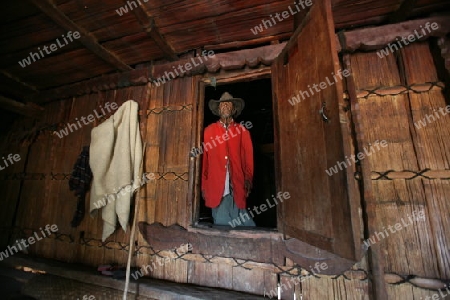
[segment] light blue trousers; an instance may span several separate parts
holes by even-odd
[[[215,208],[212,208],[212,215],[214,220],[214,224],[219,225],[228,225],[233,227],[238,226],[256,226],[249,212],[245,209],[240,209],[236,206],[232,194],[228,194],[223,197],[219,206]]]

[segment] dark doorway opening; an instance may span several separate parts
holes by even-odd
[[[269,208],[263,212],[258,208],[259,214],[255,213],[254,207],[260,208],[260,206],[266,203],[267,199],[272,199],[271,195],[276,193],[275,181],[274,158],[274,135],[271,82],[270,78],[244,82],[240,82],[213,87],[208,85],[205,89],[204,118],[204,126],[203,130],[210,124],[218,121],[218,117],[212,114],[208,107],[208,101],[211,99],[219,99],[224,92],[228,92],[235,97],[244,99],[245,103],[245,107],[241,115],[234,120],[239,123],[250,121],[254,127],[249,130],[252,138],[254,157],[254,170],[253,189],[247,201],[247,208],[252,210],[257,228],[270,228],[272,229],[277,227],[277,206]],[[199,225],[208,225],[210,228],[213,222],[211,213],[211,209],[206,207],[203,199],[201,199],[200,204]]]

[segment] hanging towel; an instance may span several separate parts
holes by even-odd
[[[91,190],[90,205],[90,210],[91,216],[96,215],[98,209],[102,209],[103,229],[102,240],[104,241],[116,230],[117,220],[125,232],[126,230],[130,212],[131,198],[133,194],[140,185],[140,166],[142,159],[142,143],[139,129],[138,114],[138,104],[132,100],[128,100],[119,108],[115,114],[97,127],[92,130],[91,134],[90,157],[90,164],[93,174],[93,181]]]
[[[70,191],[74,191],[74,193],[78,200],[77,203],[77,208],[75,213],[71,222],[71,227],[77,227],[81,222],[84,217],[85,211],[85,196],[90,187],[92,177],[92,173],[89,164],[89,146],[84,146],[74,166],[71,176],[69,180],[69,187]]]

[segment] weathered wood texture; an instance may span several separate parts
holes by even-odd
[[[186,227],[192,222],[191,218],[192,214],[188,201],[189,159],[189,153],[192,142],[191,132],[193,119],[193,107],[197,100],[193,98],[195,77],[188,77],[180,79],[173,80],[163,85],[153,86],[149,91],[147,108],[143,115],[146,119],[145,140],[147,144],[146,157],[144,171],[153,175],[155,179],[148,182],[141,192],[141,209],[138,220],[151,223],[159,222],[165,225],[177,224]],[[153,268],[148,274],[153,277],[178,282],[186,282],[188,277],[187,272],[188,262],[183,260],[170,261],[161,264],[162,258],[156,256],[138,255],[135,262],[140,266],[154,264],[161,267]],[[140,233],[137,241],[139,245],[148,245]],[[173,247],[178,248],[182,242]]]
[[[159,65],[155,65],[152,70],[153,81],[164,76],[166,80],[170,78],[195,74],[200,74],[206,71],[212,73],[222,70],[230,70],[241,69],[247,66],[253,68],[257,67],[261,64],[266,66],[271,64],[276,57],[277,57],[284,47],[286,43],[280,43],[280,44],[265,46],[253,49],[248,49],[227,53],[223,53],[215,55],[213,51],[209,52],[205,51],[203,56],[200,56],[184,59],[171,63]]]
[[[142,63],[150,63],[166,57],[172,58],[203,47],[207,45],[209,49],[223,49],[228,46],[248,47],[266,44],[270,41],[282,41],[287,39],[295,29],[294,19],[300,19],[307,7],[306,3],[315,1],[304,1],[297,3],[290,0],[280,0],[268,2],[263,0],[244,1],[232,0],[225,2],[219,0],[201,1],[179,0],[175,1],[111,0],[107,2],[98,2],[87,0],[83,2],[64,1],[33,1],[37,6],[32,5],[32,1],[12,2],[5,5],[0,13],[4,29],[0,36],[2,43],[2,54],[0,58],[0,68],[12,74],[28,84],[37,86],[41,92],[49,88],[70,84],[113,72],[118,68],[123,70]],[[333,13],[337,29],[345,29],[367,25],[386,24],[390,15],[397,10],[403,1],[399,0],[387,0],[382,2],[375,0],[355,0],[349,1],[333,0]],[[79,31],[81,35],[79,39],[68,43],[40,58],[23,68],[17,62],[27,58],[31,52],[37,53],[52,42],[66,34],[69,30]],[[417,1],[410,14],[410,18],[446,10],[450,7],[448,1],[442,0]],[[39,29],[39,36],[33,31]]]
[[[283,233],[345,258],[356,261],[361,258],[360,243],[361,228],[358,215],[359,197],[353,192],[356,188],[356,182],[349,170],[329,174],[325,172],[346,156],[350,156],[352,150],[348,145],[350,141],[348,127],[345,121],[341,121],[340,106],[344,105],[342,97],[342,74],[339,80],[339,61],[337,56],[331,12],[328,1],[316,3],[285,48],[272,66],[273,94],[275,126],[275,139],[277,191],[290,192],[291,198],[283,202],[281,213],[278,219],[278,228]],[[323,108],[327,119],[318,112]],[[316,90],[310,87],[315,85]]]
[[[139,222],[139,229],[146,242],[156,249],[171,249],[178,248],[180,245],[189,243],[192,247],[191,253],[196,254],[205,255],[213,259],[221,257],[229,257],[240,260],[241,263],[246,265],[254,263],[273,264],[275,268],[283,268],[287,257],[297,265],[304,266],[313,265],[317,262],[322,262],[327,264],[327,269],[322,272],[324,274],[340,274],[351,268],[354,262],[340,257],[334,254],[323,251],[317,248],[295,239],[283,240],[279,233],[263,232],[259,234],[255,232],[239,231],[228,232],[219,230],[203,230],[192,228],[187,229],[177,226],[165,227],[157,223],[150,224],[143,222]]]
[[[307,300],[322,299],[334,300],[335,299],[354,299],[367,300],[371,299],[369,295],[369,286],[367,278],[360,280],[341,276],[336,279],[335,277],[317,275],[320,278],[310,277],[302,283],[302,287],[303,299]],[[301,299],[298,296],[297,299]]]
[[[37,7],[46,15],[50,18],[61,27],[68,31],[79,32],[80,34],[80,42],[88,49],[103,60],[113,66],[117,69],[123,71],[129,70],[133,69],[118,58],[112,53],[99,44],[97,40],[81,27],[76,24],[54,5],[52,1],[44,0],[46,1],[39,1],[31,0],[32,3]]]
[[[440,291],[436,290],[432,290],[420,288],[410,284],[402,284],[398,285],[389,285],[388,287],[389,299],[395,300],[412,299],[434,299],[448,299],[450,294],[449,290],[443,289]]]
[[[286,43],[282,43],[274,45],[219,54],[207,56],[202,58],[198,57],[183,58],[175,62],[165,63],[121,73],[116,73],[69,85],[43,92],[30,97],[29,100],[35,102],[48,102],[53,100],[93,93],[103,90],[116,89],[130,86],[145,85],[149,82],[156,81],[156,84],[162,85],[176,77],[181,77],[208,72],[215,74],[222,70],[240,70],[244,68],[253,68],[269,66],[278,55]],[[186,64],[190,64],[191,69],[186,69]],[[180,67],[186,72],[181,73]]]
[[[361,116],[359,120],[365,131],[364,144],[359,145],[359,152],[367,151],[371,154],[364,158],[370,161],[371,171],[386,175],[372,181],[374,202],[365,204],[375,208],[375,217],[369,219],[369,237],[380,247],[386,273],[394,273],[402,275],[412,275],[429,278],[448,279],[450,275],[449,256],[450,235],[448,213],[450,209],[448,202],[450,195],[450,184],[449,180],[428,178],[419,174],[422,170],[441,171],[449,169],[450,145],[450,123],[447,116],[437,112],[446,105],[441,88],[418,93],[413,91],[396,95],[380,95],[372,93],[358,99]],[[380,58],[374,53],[357,53],[351,56],[351,64],[357,92],[374,90],[381,87],[405,86],[439,81],[429,49],[428,43],[416,42],[396,53]],[[391,299],[417,298],[426,292],[410,287],[390,286],[388,290]],[[389,171],[413,171],[416,176],[389,179]],[[425,219],[413,217],[414,212],[424,211]],[[376,146],[383,139],[388,143],[386,147]],[[398,54],[400,58],[400,66],[395,62]]]
[[[355,172],[355,178],[359,178],[361,181],[360,185],[365,203],[361,202],[362,206],[362,214],[364,217],[364,233],[375,231],[371,222],[367,222],[367,220],[375,218],[375,210],[373,203],[374,195],[373,197],[372,183],[370,179],[370,169],[371,171],[370,161],[363,159],[359,161],[359,172]],[[383,300],[387,298],[387,294],[384,280],[382,280],[384,272],[384,263],[379,245],[375,243],[368,253],[368,260],[370,272],[371,272],[373,277],[371,289],[373,299],[379,300]],[[361,116],[354,79],[351,75],[346,81],[348,96],[349,94],[350,108],[352,117],[356,142],[355,145],[356,149],[360,145],[365,143],[365,130],[362,123],[360,122]],[[350,62],[350,55],[346,54],[343,57],[343,67],[351,73],[353,72]]]
[[[399,48],[398,42],[400,42],[401,46],[405,46],[411,42],[408,40],[408,36],[413,35],[414,41],[427,39],[431,37],[443,37],[450,32],[450,15],[446,15],[442,16],[438,16],[422,19],[408,21],[396,24],[390,24],[376,27],[359,29],[347,31],[342,33],[344,39],[340,49],[353,52],[357,50],[368,51],[383,48],[389,44],[393,44]],[[431,23],[436,23],[437,29],[431,27]],[[406,42],[400,41],[405,36]]]
[[[147,147],[145,172],[154,173],[157,180],[148,183],[143,194],[146,202],[150,202],[145,221],[150,222],[160,222],[165,225],[179,224],[185,227],[191,223],[190,212],[186,210],[187,205],[189,156],[191,141],[191,127],[193,106],[197,100],[193,98],[193,76],[178,80],[174,80],[164,85],[153,88],[148,108],[146,141]]]

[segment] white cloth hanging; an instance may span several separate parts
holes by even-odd
[[[129,218],[131,201],[134,192],[139,188],[141,175],[139,172],[142,159],[142,143],[139,129],[138,112],[138,103],[132,100],[128,100],[118,109],[116,113],[104,122],[92,130],[91,134],[90,157],[90,165],[93,175],[93,179],[90,198],[90,210],[91,216],[96,215],[98,209],[102,209],[103,228],[102,239],[104,241],[115,231],[118,218],[120,226],[126,231]]]

